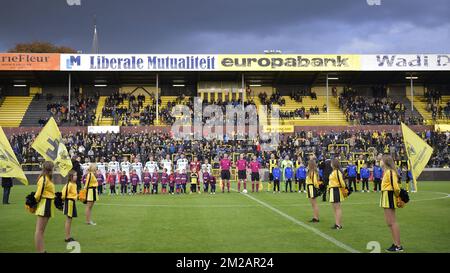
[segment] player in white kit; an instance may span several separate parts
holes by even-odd
[[[180,170],[184,171],[185,173],[187,170],[188,165],[188,161],[184,156],[184,154],[181,154],[179,159],[177,161],[177,171]]]
[[[205,163],[201,165],[201,168],[202,172],[209,172],[207,173],[211,174],[212,166],[213,165],[209,164],[208,159],[205,159],[204,161]]]
[[[131,164],[131,169],[135,171],[139,178],[139,185],[138,183],[139,188],[139,192],[142,193],[143,188],[142,175],[142,170],[143,166],[141,162],[140,162],[138,157],[136,156],[134,159],[134,163]]]
[[[85,163],[81,164],[82,172],[83,170],[83,175],[86,175],[90,164],[90,160],[89,157],[86,157],[85,159]]]
[[[200,179],[201,177],[201,182],[204,183],[203,178],[203,173],[207,172],[210,175],[212,175],[212,166],[213,165],[209,164],[208,159],[205,159],[204,162],[205,163],[201,165],[201,172]]]
[[[126,173],[126,175],[128,179],[129,182],[130,180],[130,173],[131,163],[129,162],[127,157],[123,157],[123,161],[120,163],[121,171]],[[128,183],[128,187],[129,187],[127,191],[131,194],[131,183]]]
[[[161,161],[161,165],[164,170],[164,167],[167,171],[167,174],[171,174],[172,170],[172,161],[170,159],[170,155],[166,155],[166,158],[162,160]]]
[[[97,161],[97,168],[101,173],[103,175],[104,179],[102,187],[103,187],[103,192],[106,192],[106,176],[107,178],[106,171],[106,163],[105,163],[103,158],[102,157],[98,163]]]
[[[146,162],[145,167],[146,168],[147,168],[150,174],[154,174],[152,173],[157,172],[159,171],[159,167],[157,162],[155,161],[154,160],[153,156],[150,156],[149,159],[150,160]]]
[[[120,171],[120,165],[118,161],[116,161],[116,158],[117,157],[113,156],[111,161],[108,164],[108,172],[111,172],[113,170],[116,172]]]

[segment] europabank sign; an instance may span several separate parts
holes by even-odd
[[[61,54],[60,66],[62,71],[212,71],[217,70],[217,55],[210,55],[166,54],[156,54],[150,55],[136,54],[100,54],[96,55],[86,54]]]
[[[450,70],[450,54],[412,54],[408,55],[394,54],[380,54],[376,55],[361,55],[361,70],[364,71],[437,71]]]
[[[0,71],[13,71],[17,70],[34,71],[56,71],[60,70],[60,54],[42,54],[20,53],[0,53]]]
[[[360,71],[360,55],[347,55],[343,54],[333,55],[321,55],[299,54],[252,54],[248,55],[240,54],[234,55],[219,55],[219,70],[222,71]]]

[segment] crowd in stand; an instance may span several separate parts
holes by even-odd
[[[223,153],[256,153],[258,159],[265,165],[271,153],[262,149],[260,144],[272,141],[252,140],[234,140],[230,138],[223,140],[176,141],[170,133],[151,131],[143,131],[139,133],[103,134],[98,135],[81,133],[62,135],[71,156],[81,156],[83,160],[88,157],[92,161],[104,158],[106,162],[113,156],[120,160],[124,155],[140,155],[142,161],[146,161],[151,154],[157,159],[170,155],[182,153],[197,155],[200,160],[207,159],[216,162]],[[280,135],[280,141],[275,153],[278,158],[284,158],[287,154],[291,158],[300,158],[307,161],[308,156],[313,154],[320,160],[331,155],[340,156],[341,160],[352,159],[352,153],[370,152],[367,160],[379,153],[391,153],[396,160],[403,160],[406,156],[401,133],[397,131],[388,132],[382,131],[371,132],[367,131],[355,131],[319,133],[310,131],[303,131],[290,135],[284,134]],[[450,152],[448,144],[450,140],[450,133],[440,133],[432,131],[426,131],[418,134],[434,148],[433,156],[427,165],[431,167],[450,167]],[[11,135],[10,142],[21,163],[34,163],[39,161],[39,156],[31,147],[36,135],[27,133],[19,135]]]
[[[372,98],[357,96],[356,90],[347,86],[339,97],[339,106],[344,112],[348,121],[354,124],[367,125],[380,124],[397,125],[401,122],[409,124],[423,124],[423,119],[418,115],[406,115],[406,105],[393,99],[384,97],[385,89],[383,94],[373,91],[379,95]],[[132,120],[138,120],[139,125],[154,125],[156,118],[156,102],[154,97],[151,104],[144,105],[146,99],[144,95],[137,96],[116,92],[107,98],[102,111],[102,117],[113,118],[113,125],[133,125]],[[50,117],[54,117],[59,125],[70,125],[85,126],[95,124],[95,108],[98,95],[91,97],[77,96],[71,108],[71,122],[68,121],[67,97],[61,97],[62,101],[52,102],[55,98],[49,93],[45,95],[49,103],[47,107],[48,116],[40,119],[39,124],[44,125]],[[428,101],[427,110],[431,112],[433,119],[450,118],[450,101],[443,105],[438,103],[442,100],[441,92],[430,90],[425,95]],[[184,95],[180,95],[173,101],[159,107],[159,117],[162,123],[172,125],[176,119],[171,113],[174,106],[178,104],[187,105],[193,113],[193,102],[191,96],[187,101]],[[311,115],[319,115],[321,111],[325,113],[328,109],[324,104],[321,109],[317,106],[307,109],[303,106],[291,111],[280,111],[280,119],[309,119]],[[267,105],[270,112],[273,104],[283,106],[287,103],[278,91],[270,95],[261,92],[258,96],[262,105]],[[301,104],[304,96],[309,95],[312,99],[317,98],[316,93],[303,90],[292,91],[290,98]],[[238,105],[242,102],[238,99],[225,102],[219,99],[208,104],[221,106],[224,111],[227,104]],[[244,104],[255,104],[250,97]],[[332,87],[333,96],[337,96],[337,89]],[[124,105],[124,100],[128,100],[128,105]]]
[[[92,97],[79,95],[71,101],[70,117],[69,121],[68,96],[62,96],[60,101],[56,102],[49,102],[47,105],[47,109],[48,117],[42,118],[38,121],[39,125],[44,126],[47,122],[50,117],[53,117],[58,125],[63,125],[86,126],[95,124],[95,112],[98,99],[98,94]],[[49,101],[53,101],[54,97],[51,93],[45,95],[48,102]]]
[[[122,94],[117,91],[110,96],[105,100],[105,104],[102,109],[102,117],[111,118],[113,119],[113,124],[125,126],[126,125],[132,125],[131,121],[135,119],[141,122],[148,121],[141,114],[142,110],[147,109],[147,113],[150,108],[144,106],[146,98],[143,94],[137,96],[128,94]],[[128,105],[124,105],[125,100],[128,100]],[[149,120],[147,124],[153,124]]]
[[[358,123],[362,125],[379,124],[396,125],[405,120],[405,107],[403,104],[388,98],[381,99],[375,98],[370,99],[366,97],[362,97],[358,96],[354,97],[345,97],[341,96],[339,99],[339,105],[346,115],[347,121],[352,122],[356,121]]]
[[[364,97],[356,95],[356,90],[347,87],[339,97],[339,106],[344,112],[348,121],[356,124],[367,125],[381,124],[390,125],[397,125],[401,122],[411,123],[414,124],[421,123],[420,119],[415,117],[411,117],[407,120],[405,115],[406,109],[404,104],[393,99],[384,97],[382,98],[377,97],[373,98]]]
[[[284,106],[285,104],[285,100],[278,91],[275,91],[269,98],[266,93],[260,93],[258,96],[262,105],[268,105],[277,104],[281,106]]]

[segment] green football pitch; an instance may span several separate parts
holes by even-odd
[[[334,223],[331,205],[327,202],[319,201],[320,215],[320,223],[309,223],[313,213],[309,202],[304,193],[283,193],[275,194],[267,192],[241,194],[235,192],[211,194],[111,196],[102,195],[94,207],[93,216],[96,226],[85,225],[84,210],[85,206],[78,201],[77,205],[79,216],[73,220],[72,235],[79,242],[81,252],[297,252],[370,252],[368,245],[380,243],[381,251],[391,245],[391,235],[385,223],[383,211],[378,205],[379,193],[354,193],[342,203],[343,213],[343,230],[334,230],[330,228]],[[397,216],[400,226],[402,243],[406,252],[450,252],[450,182],[420,182],[419,192],[410,194],[411,200],[404,209],[397,209]],[[35,186],[13,186],[11,196],[11,205],[0,205],[0,252],[34,252],[34,234],[36,217],[25,210],[24,205],[25,196],[30,192],[35,190]],[[56,215],[49,222],[45,235],[46,251],[51,252],[70,252],[64,242],[64,216],[61,211],[55,210]],[[57,190],[61,190],[62,186],[57,184]]]

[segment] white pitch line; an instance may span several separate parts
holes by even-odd
[[[167,207],[172,208],[170,207],[177,208],[219,208],[238,207],[258,207],[255,205],[204,205],[179,205],[159,204],[131,204],[111,203],[98,203],[96,205],[112,206],[116,206],[137,207]]]
[[[310,226],[305,223],[294,218],[264,202],[258,199],[253,196],[246,194],[242,194],[245,196],[253,200],[266,207],[289,220],[302,227],[308,230],[313,232],[323,238],[331,242],[337,246],[349,252],[354,253],[359,253],[361,252],[349,246],[324,233],[315,228]]]
[[[242,208],[259,207],[259,205],[252,205],[230,204],[203,205],[183,205],[161,204],[133,204],[111,203],[96,203],[96,205],[111,206],[137,207],[165,207],[172,208],[170,207],[178,208],[176,207],[191,208],[220,208],[237,207]],[[410,200],[410,202],[415,202],[430,201],[442,199],[450,198],[450,194],[439,192],[432,192],[435,193],[447,195],[446,196],[434,198],[423,199],[419,199],[415,200],[415,199]],[[310,204],[277,204],[276,207],[303,207],[305,206],[310,207]],[[355,205],[375,205],[379,202],[363,202],[353,203],[347,202],[344,206]],[[328,205],[328,203],[319,203],[320,206]]]

